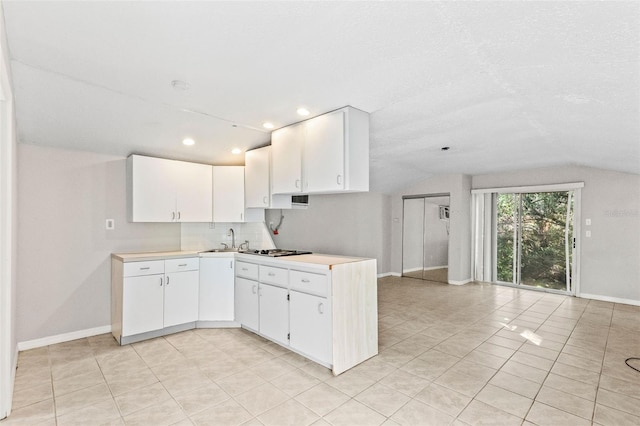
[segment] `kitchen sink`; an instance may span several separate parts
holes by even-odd
[[[236,248],[220,248],[218,249],[213,249],[200,252],[203,253],[220,253],[233,252],[237,252],[241,253],[246,251],[247,250]]]

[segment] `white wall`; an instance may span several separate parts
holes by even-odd
[[[285,218],[278,235],[271,237],[278,248],[306,250],[319,253],[364,257],[377,259],[378,273],[389,272],[390,226],[390,199],[388,195],[369,192],[331,195],[311,195],[308,210],[282,210]],[[266,223],[278,223],[281,210],[267,210]]]
[[[456,284],[467,283],[471,278],[471,226],[470,209],[471,197],[470,193],[471,187],[471,177],[466,175],[445,175],[431,178],[413,185],[393,195],[392,202],[392,213],[391,236],[392,236],[390,265],[393,272],[399,275],[402,267],[402,220],[403,196],[412,195],[439,194],[450,193],[450,227],[448,257],[449,271],[449,282]]]
[[[581,228],[581,256],[580,293],[585,296],[640,303],[640,175],[617,172],[585,167],[571,166],[539,169],[497,174],[474,176],[472,181],[473,189],[500,187],[538,185],[575,182],[584,182],[581,205],[582,224]],[[588,229],[592,232],[592,238],[586,238],[584,234]],[[584,222],[587,218],[591,219],[592,225],[587,227]]]
[[[180,224],[157,224],[127,223],[126,218],[126,167],[124,158],[98,154],[20,144],[18,148],[18,280],[17,297],[17,337],[20,342],[109,325],[110,321],[110,253],[115,252],[174,250],[180,249]],[[115,219],[116,228],[112,231],[105,230],[106,218]]]

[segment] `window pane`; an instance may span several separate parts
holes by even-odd
[[[497,194],[497,220],[496,224],[497,230],[497,281],[515,283],[514,276],[514,234],[515,230],[514,215],[516,211],[515,194]]]
[[[521,284],[539,287],[563,290],[567,290],[566,279],[565,231],[568,196],[568,192],[549,192],[547,193],[527,193],[521,194],[522,200],[521,225]]]

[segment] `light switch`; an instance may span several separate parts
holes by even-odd
[[[591,219],[589,218],[585,220],[585,224],[588,226],[592,225],[591,224]]]
[[[106,229],[109,230],[114,230],[115,228],[115,223],[114,219],[106,219]]]
[[[591,231],[589,230],[587,230],[585,236],[588,238],[592,237],[591,236]]]

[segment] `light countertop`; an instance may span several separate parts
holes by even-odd
[[[135,253],[113,253],[112,258],[117,259],[123,262],[147,261],[151,260],[170,259],[193,257],[236,257],[240,260],[248,262],[254,261],[258,263],[266,263],[287,265],[304,264],[312,266],[323,266],[330,269],[332,265],[342,264],[363,261],[369,259],[354,257],[324,254],[311,254],[277,257],[271,257],[255,255],[243,253],[225,252],[217,253],[204,253],[194,250],[186,250],[184,251],[141,252]]]
[[[112,253],[112,258],[120,260],[123,262],[144,261],[152,260],[169,259],[192,257],[199,257],[199,251],[163,251],[161,252],[149,252],[127,253]]]

